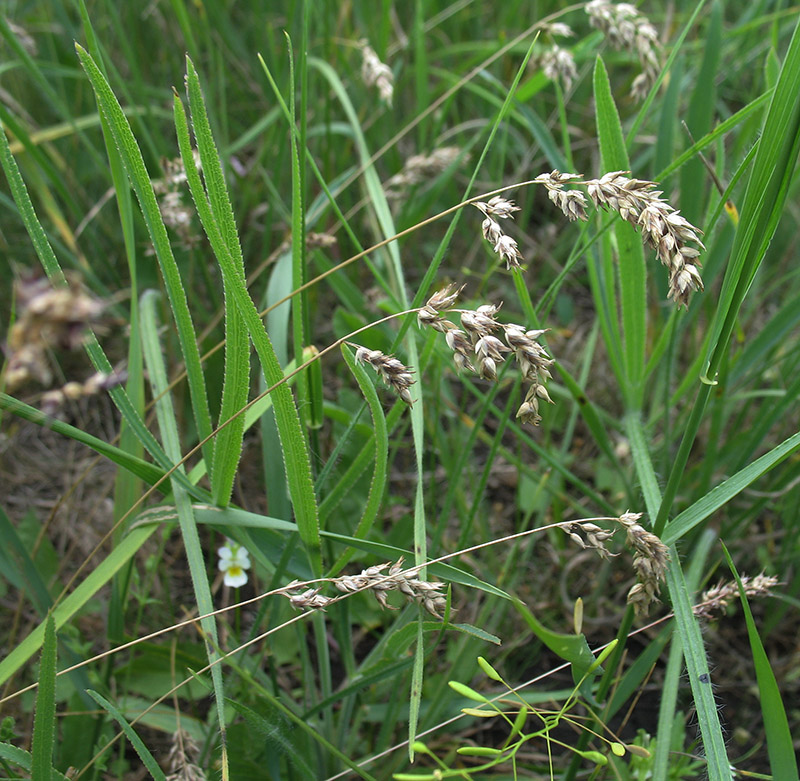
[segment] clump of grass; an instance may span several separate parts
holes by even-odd
[[[564,25],[586,16],[550,4],[551,15],[517,36],[522,5],[501,4],[481,26],[457,5],[397,5],[381,17],[329,3],[302,17],[209,2],[176,15],[142,16],[117,3],[98,6],[97,32],[41,4],[35,25],[0,23],[8,58],[0,155],[18,209],[1,227],[11,248],[24,223],[47,273],[58,286],[61,266],[81,269],[90,299],[124,301],[131,330],[86,340],[94,313],[44,329],[30,319],[22,294],[9,333],[5,391],[57,375],[52,346],[87,346],[97,374],[44,395],[42,409],[109,387],[112,366],[128,361],[126,385],[108,388],[118,412],[104,417],[101,437],[51,418],[52,432],[87,443],[120,469],[114,491],[86,490],[109,537],[90,555],[57,542],[43,497],[12,494],[0,502],[7,625],[0,674],[18,726],[2,725],[2,755],[71,773],[138,773],[141,756],[106,739],[166,730],[173,750],[158,755],[164,776],[199,778],[214,775],[383,778],[405,767],[402,739],[428,731],[440,746],[457,740],[479,769],[575,779],[589,760],[617,776],[681,774],[678,756],[694,751],[673,712],[690,681],[709,778],[731,773],[706,667],[729,668],[696,621],[729,604],[734,588],[724,582],[690,604],[702,572],[719,566],[715,530],[748,565],[768,560],[770,573],[742,580],[751,598],[775,593],[781,575],[789,599],[766,601],[768,656],[753,653],[766,714],[793,717],[764,679],[795,619],[794,559],[797,356],[788,337],[799,323],[789,186],[796,163],[799,46],[782,47],[794,21],[781,14],[757,18],[720,3],[651,23],[632,5],[592,2],[583,7],[610,45],[639,59],[634,95],[651,97],[642,115],[621,92],[617,55],[585,77],[600,35]],[[36,686],[39,619],[50,613],[78,662],[60,677],[57,725],[48,747],[22,693]],[[493,716],[508,723],[508,736],[479,731],[451,682],[469,681],[475,656],[494,646],[497,664],[478,663],[489,680],[504,684]],[[174,118],[184,162],[156,164],[176,154],[152,85],[176,83],[175,40],[207,72],[188,71],[190,126],[177,96]],[[606,737],[605,723],[627,708],[631,736],[641,725],[636,703],[652,661],[661,699],[658,736]],[[482,234],[509,274],[481,267],[478,233],[455,218],[444,232],[431,225],[475,202],[482,214]],[[637,240],[619,218],[631,224],[669,270],[665,289],[677,307],[657,307]],[[609,550],[613,529],[624,529],[637,579],[625,606],[610,598],[625,560]],[[664,636],[650,629],[672,615],[689,673],[661,660]],[[692,157],[702,150],[729,185],[730,222]],[[82,672],[123,705],[116,715],[82,703]],[[239,545],[232,580],[214,576],[212,555],[224,534]],[[538,183],[574,229],[532,207],[521,187]],[[529,274],[517,229],[553,238]],[[770,750],[739,770],[764,773],[788,729],[768,723]],[[564,565],[585,558],[564,547],[558,531],[608,559],[595,568]],[[98,41],[97,51],[79,50],[101,108],[76,73],[71,40]],[[422,743],[411,743],[434,772],[469,777],[471,766],[450,767]],[[42,425],[41,412],[0,392],[0,410]],[[353,51],[337,41],[360,41],[366,90],[350,88]],[[385,409],[361,363],[370,366],[402,402]],[[446,279],[467,279],[479,304],[457,309],[458,286],[431,287]],[[357,336],[356,357],[342,350],[349,374],[318,359]],[[513,203],[504,188],[476,197],[476,184],[523,181]],[[756,705],[735,705],[729,727],[756,724]],[[523,691],[534,684],[557,704],[536,712]],[[262,32],[286,27],[292,40],[293,63],[282,47]],[[22,440],[3,426],[0,467]],[[189,231],[195,213],[181,189],[187,179],[206,237]],[[685,114],[696,142],[685,152],[675,118]],[[660,600],[662,615],[640,631],[632,625]],[[587,613],[564,629],[564,603]],[[389,613],[351,595],[370,591],[383,607],[400,607]],[[257,391],[249,368],[250,346],[258,350]],[[144,244],[155,247],[164,274],[158,278]],[[507,393],[509,377],[522,380],[524,399]],[[534,735],[547,743],[547,756],[528,752]],[[46,683],[40,703],[56,704],[54,684]],[[72,504],[75,536],[88,515]],[[783,767],[792,767],[792,742],[783,740]],[[136,515],[157,491],[164,505]],[[129,185],[144,207],[147,241]],[[523,544],[533,534],[554,535],[537,547]],[[174,719],[154,709],[171,696]],[[103,192],[116,193],[118,210],[104,205]],[[772,50],[758,68],[767,29]],[[136,61],[137,52],[157,50],[164,56]],[[231,586],[241,590],[241,602],[228,606]],[[356,557],[358,574],[337,574]]]

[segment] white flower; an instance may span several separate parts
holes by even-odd
[[[248,577],[246,570],[250,568],[251,564],[247,550],[234,541],[226,538],[226,545],[218,549],[218,554],[220,558],[218,566],[219,570],[225,573],[224,584],[230,587],[240,587],[247,583]]]

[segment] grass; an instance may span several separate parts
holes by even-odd
[[[800,132],[800,47],[796,11],[781,4],[677,3],[668,18],[655,4],[640,7],[635,46],[615,46],[613,9],[592,27],[583,5],[446,3],[283,4],[279,9],[176,2],[151,7],[78,0],[73,4],[31,3],[0,18],[3,46],[0,157],[8,188],[1,196],[4,367],[0,379],[0,587],[2,623],[0,762],[6,777],[135,778],[583,778],[796,777],[797,679],[790,652],[798,627],[799,281],[794,265]],[[559,77],[542,58],[556,44],[574,56],[574,71]],[[223,577],[216,555],[227,539],[235,562]],[[674,227],[636,219],[647,202]],[[559,183],[552,169],[583,176]]]

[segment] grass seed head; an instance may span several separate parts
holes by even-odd
[[[414,404],[408,388],[415,382],[412,371],[394,356],[388,356],[378,350],[370,350],[362,346],[356,346],[355,358],[360,363],[366,363],[373,367],[386,384],[394,390],[401,399],[409,405]]]
[[[362,51],[362,77],[366,86],[377,86],[381,100],[388,106],[392,104],[394,85],[394,78],[391,69],[381,61],[374,50],[369,46],[368,41],[364,40],[360,43]]]

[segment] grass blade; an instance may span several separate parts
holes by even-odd
[[[645,342],[647,333],[646,310],[646,268],[642,243],[634,227],[617,216],[614,221],[614,230],[619,258],[619,286],[623,351],[625,375],[621,384],[621,389],[629,408],[641,407],[645,364]],[[603,61],[599,56],[595,63],[594,80],[597,130],[604,171],[631,170],[620,121]],[[604,245],[608,240],[608,233],[603,236]],[[613,351],[613,344],[608,344],[609,352]]]
[[[51,774],[55,741],[55,699],[56,677],[56,651],[57,647],[55,623],[51,614],[46,620],[38,680],[39,685],[37,694],[32,743],[32,777],[38,779],[49,779]]]
[[[182,280],[142,155],[124,112],[104,76],[88,52],[76,43],[77,54],[94,90],[99,107],[107,122],[126,169],[129,179],[138,199],[161,269],[176,325],[186,369],[195,422],[200,440],[208,440],[203,447],[203,454],[207,464],[213,464],[213,441],[210,437],[212,429],[211,419],[198,346]]]
[[[724,554],[737,583],[755,667],[760,702],[767,738],[767,746],[773,779],[798,779],[797,759],[784,705],[777,682],[756,626],[741,579],[726,546],[722,543]]]
[[[284,375],[267,332],[244,282],[226,253],[217,254],[223,276],[227,276],[230,284],[231,297],[243,318],[260,360],[266,381],[272,388],[273,403],[292,502],[301,538],[305,545],[314,572],[318,575],[322,574],[321,548],[317,507],[308,452],[292,392],[284,381]],[[173,107],[177,136],[190,187],[200,217],[212,243],[222,246],[214,220],[203,194],[202,184],[195,168],[187,163],[193,159],[186,115],[180,99],[175,95]]]
[[[88,694],[117,721],[131,745],[152,777],[156,781],[166,781],[166,776],[142,740],[125,718],[120,710],[96,691],[88,690]]]
[[[720,302],[712,329],[713,337],[707,354],[703,376],[707,382],[713,382],[729,343],[744,298],[766,253],[784,209],[800,147],[800,20],[796,26],[769,107],[740,213],[740,218],[720,297]]]
[[[386,419],[375,388],[365,369],[357,363],[351,350],[343,344],[341,350],[346,363],[356,380],[369,407],[373,422],[375,449],[375,465],[366,505],[353,535],[357,538],[364,538],[369,534],[382,503],[387,477],[388,449],[388,437]],[[347,550],[337,560],[327,576],[334,577],[345,566],[351,555]]]
[[[241,455],[244,430],[244,417],[237,414],[247,402],[250,368],[249,340],[244,322],[232,299],[231,280],[223,274],[223,286],[225,298],[225,364],[220,421],[234,420],[217,434],[213,462],[209,467],[214,503],[224,505],[229,502],[234,480]],[[244,263],[236,225],[219,154],[213,137],[199,80],[191,61],[187,58],[187,89],[191,113],[191,120],[203,170],[208,205],[225,251],[225,261],[241,284],[244,284]],[[223,249],[215,235],[214,249],[218,260]],[[199,192],[193,192],[196,197],[202,197]]]
[[[222,748],[223,778],[227,775],[227,759],[225,733],[224,694],[221,665],[215,663],[219,656],[217,649],[219,645],[215,618],[209,615],[214,609],[205,561],[189,496],[177,480],[173,480],[172,485],[179,522],[198,611],[202,615],[207,616],[199,621],[205,634],[205,646],[212,674]],[[143,350],[151,384],[159,426],[167,454],[177,463],[181,457],[180,442],[177,423],[168,386],[167,376],[159,340],[155,304],[159,294],[154,291],[147,291],[143,296],[140,305]],[[183,472],[183,467],[179,467],[176,472]]]

